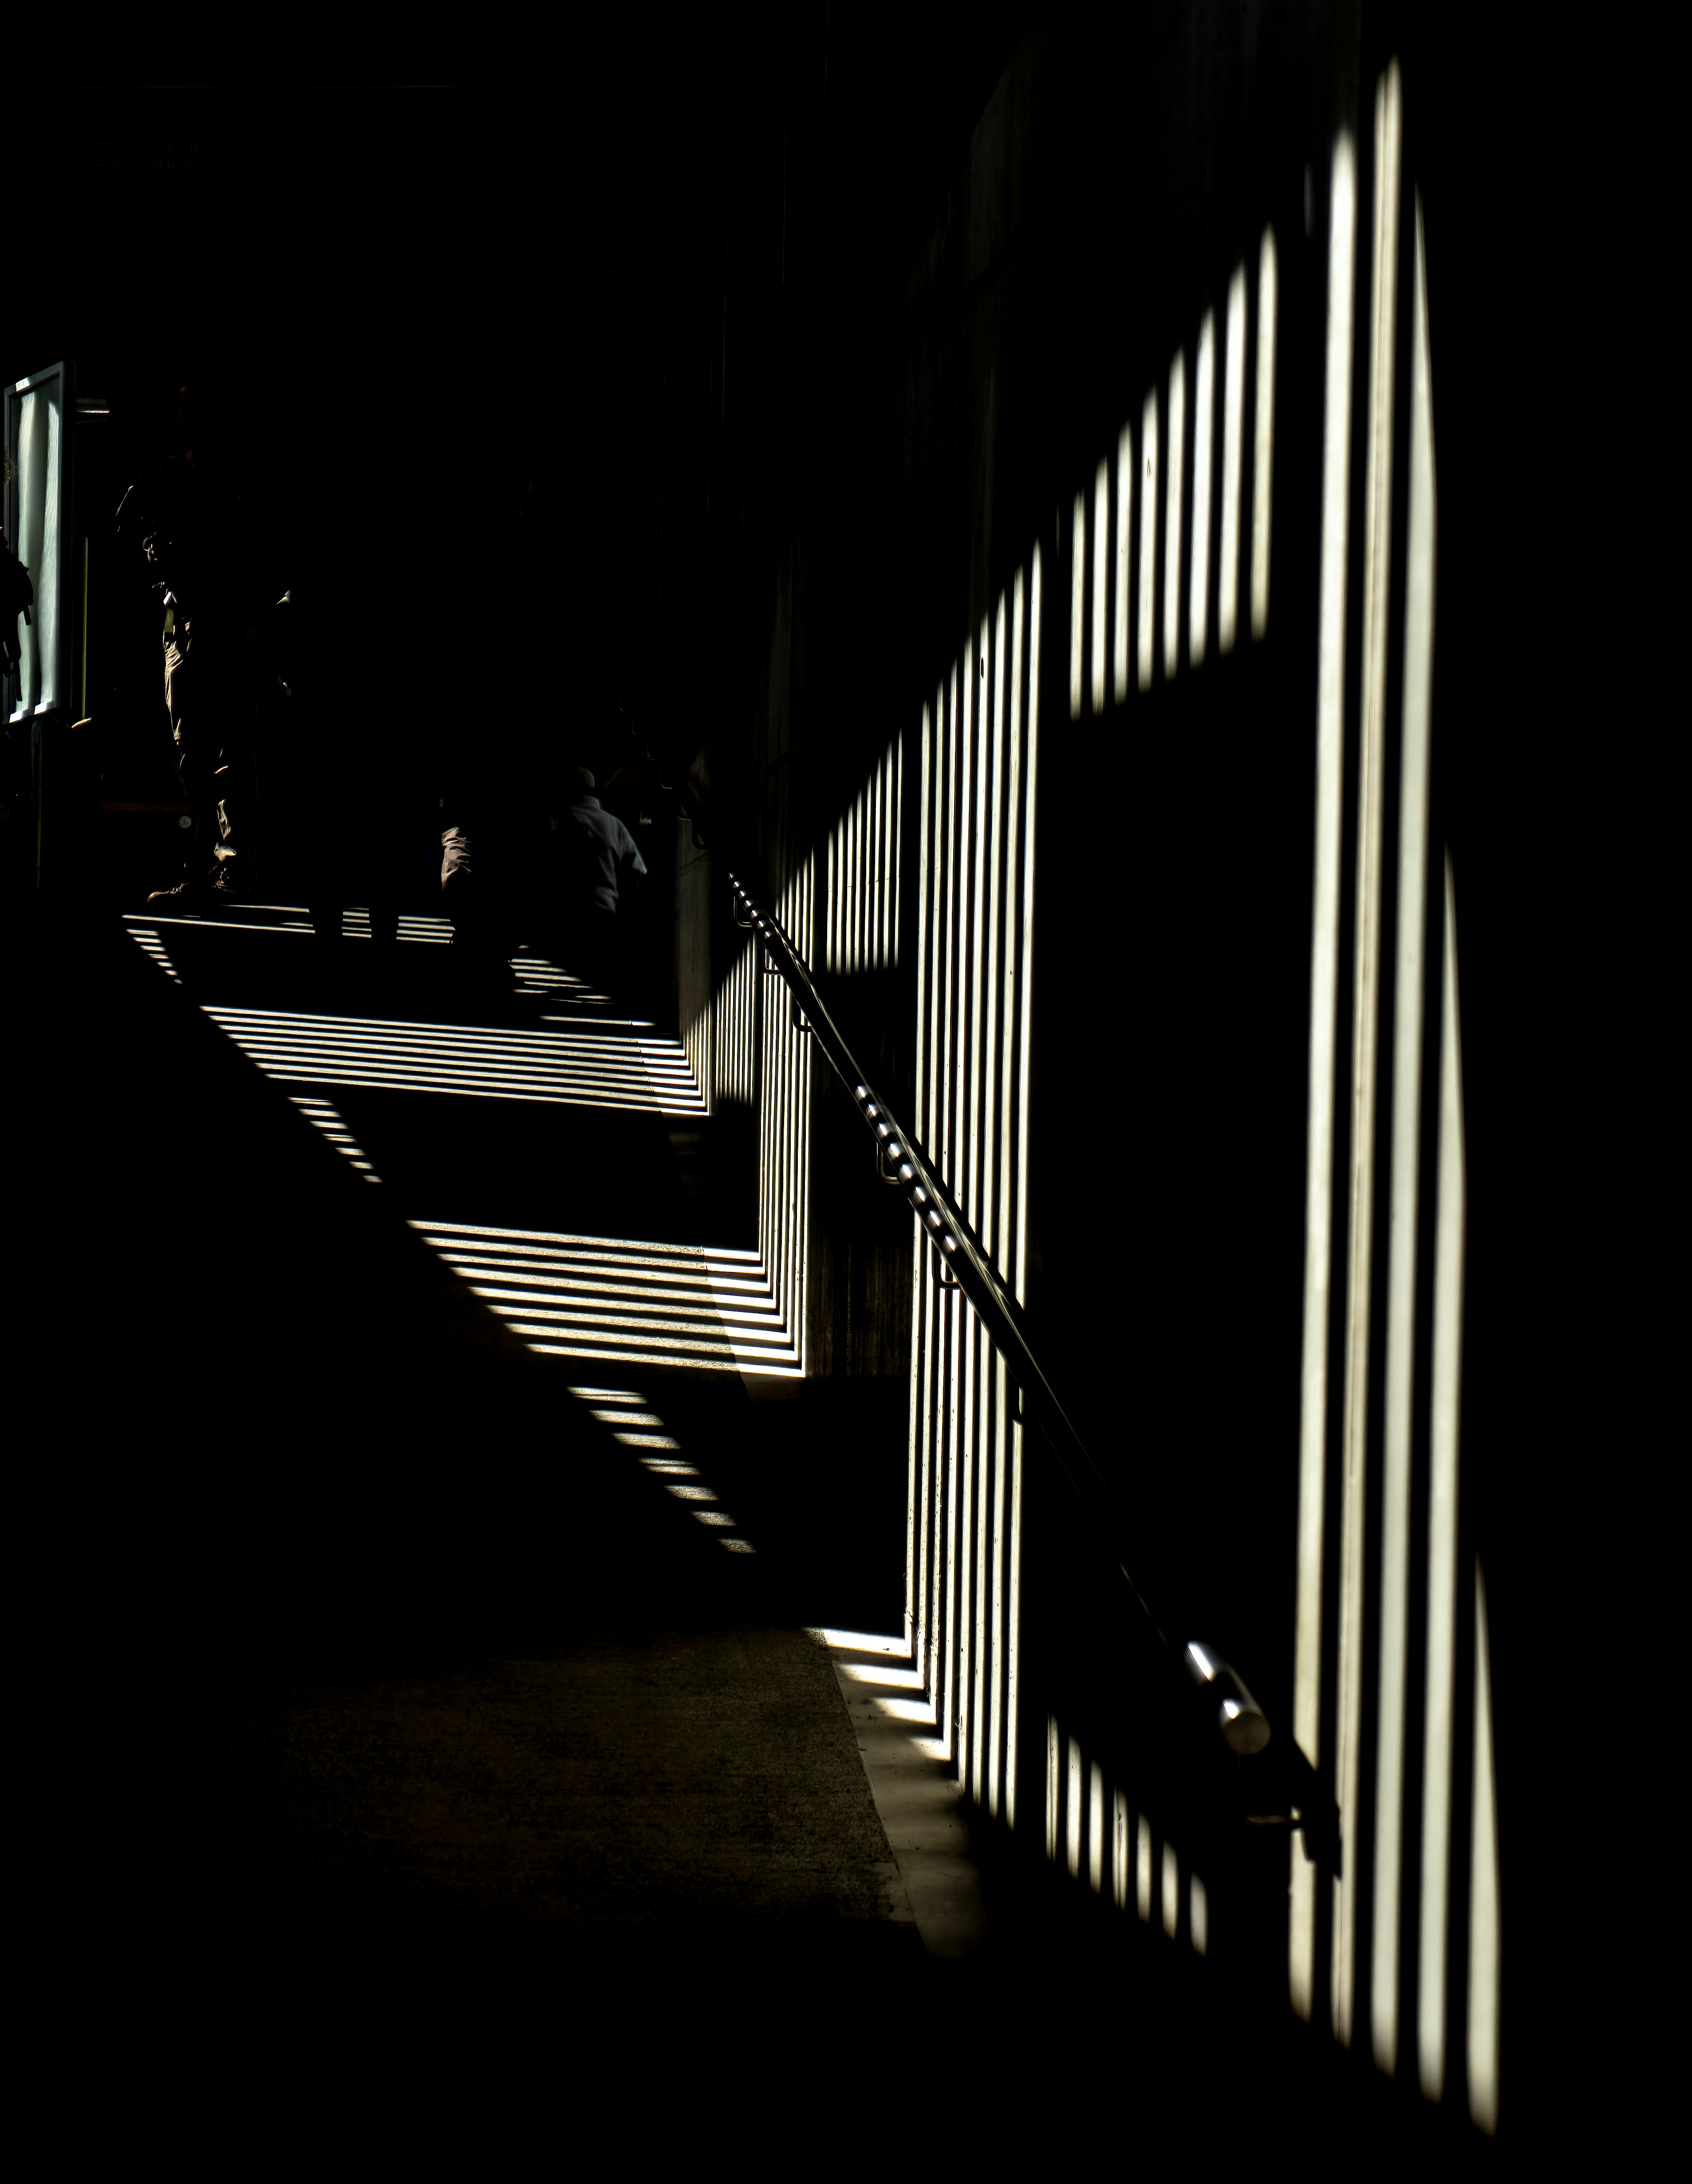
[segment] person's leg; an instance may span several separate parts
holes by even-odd
[[[587,916],[583,971],[590,983],[615,1002],[624,998],[625,967],[621,961],[620,920],[616,913],[595,904]]]
[[[225,690],[225,739],[216,780],[220,793],[216,807],[218,839],[214,853],[220,888],[239,889],[251,894],[259,886],[261,861],[259,803],[255,754],[246,715],[249,710],[238,694]]]
[[[189,635],[192,734],[201,750],[213,755],[210,788],[214,816],[213,844],[214,883],[220,892],[250,891],[257,883],[259,860],[259,818],[253,696],[244,669],[244,654],[220,631],[214,629],[209,649],[203,635]]]
[[[501,842],[481,827],[455,827],[442,833],[442,889],[444,911],[453,927],[453,943],[456,966],[479,981],[493,980],[502,983],[509,978],[513,942],[510,925],[509,874]]]
[[[184,800],[193,806],[193,822],[181,864],[148,900],[155,904],[169,899],[186,907],[198,901],[207,890],[213,875],[210,844],[217,838],[215,757],[207,755],[200,733],[197,677],[190,666],[186,636],[178,634],[167,609],[167,626],[164,638],[164,699],[173,740],[176,770]]]
[[[477,874],[473,863],[470,838],[465,828],[455,827],[444,831],[441,838],[442,854],[440,874],[442,911],[454,928],[455,942],[462,933],[467,938],[477,918]]]

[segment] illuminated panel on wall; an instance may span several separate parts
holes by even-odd
[[[1260,251],[1251,588],[1251,630],[1254,639],[1264,637],[1268,621],[1277,310],[1277,258],[1273,229],[1265,228]]]
[[[1355,157],[1351,138],[1342,132],[1334,147],[1331,177],[1322,549],[1319,606],[1314,902],[1312,920],[1309,1094],[1294,1736],[1314,1765],[1322,1762],[1320,1738],[1327,1373],[1332,1244],[1340,882],[1341,777],[1351,387],[1352,304],[1355,219]],[[1288,1979],[1294,2008],[1307,2018],[1313,2008],[1316,1868],[1294,1858]]]
[[[1110,593],[1110,479],[1106,463],[1099,461],[1094,487],[1094,554],[1091,683],[1093,712],[1102,713],[1105,702],[1106,606]]]
[[[785,982],[760,972],[770,996],[761,1006],[770,1011],[760,1047],[759,1238],[762,1262],[767,1268],[782,1322],[798,1346],[803,1340],[809,1234],[812,1041],[792,1029]],[[816,922],[815,859],[808,855],[778,895],[776,915],[800,960],[812,961]]]
[[[1021,1295],[1027,1149],[1041,565],[1038,553],[996,601],[922,718],[916,797],[918,844],[916,1112],[932,1159],[1013,1292]],[[915,1244],[907,1600],[914,1647],[949,1758],[972,1798],[1015,1820],[1020,1454],[1006,1372],[958,1290],[938,1280],[930,1248],[919,1233]],[[1105,655],[1095,650],[1095,694],[1102,694]],[[1108,478],[1094,504],[1108,510]]]
[[[1347,1317],[1341,1460],[1340,1639],[1335,1762],[1343,1836],[1355,1841],[1358,1828],[1364,1658],[1361,1637],[1365,1592],[1364,1547],[1369,1414],[1369,1345],[1373,1266],[1378,1016],[1380,983],[1386,649],[1389,605],[1399,167],[1396,73],[1383,81],[1377,107],[1368,392],[1366,396],[1361,717],[1356,773],[1351,1079],[1352,1099],[1348,1219]],[[1341,1885],[1335,1894],[1333,1992],[1335,2036],[1349,2045],[1354,2031],[1358,1887]]]
[[[1119,437],[1116,471],[1113,679],[1113,695],[1117,704],[1126,700],[1128,690],[1130,642],[1130,582],[1133,532],[1134,460],[1132,429],[1125,424]]]
[[[1400,2014],[1413,1992],[1416,2071],[1430,2098],[1461,2081],[1476,2124],[1494,2131],[1499,2112],[1498,1853],[1484,1571],[1462,1563],[1455,1521],[1463,1199],[1454,905],[1432,830],[1433,428],[1422,226],[1403,172],[1400,73],[1394,62],[1375,84],[1366,163],[1348,130],[1332,145],[1319,303],[1326,320],[1317,583],[1311,642],[1316,686],[1304,1297],[1292,1733],[1335,1793],[1343,1842],[1364,1847],[1337,1877],[1295,1853],[1289,1875],[1288,1992],[1299,2014],[1324,2011],[1339,2042],[1366,2042],[1383,2071],[1404,2068]],[[1070,716],[1101,715],[1186,664],[1194,669],[1267,632],[1271,589],[1279,272],[1276,235],[1266,226],[1107,454],[1076,486],[1066,524]],[[979,1519],[978,1418],[992,1418],[995,1396],[954,1295],[924,1290],[919,1318],[926,1441],[913,1441],[914,1616],[932,1654],[939,1638],[961,1780],[976,1790],[973,1678],[990,1655],[992,1617],[981,1614],[981,1566],[950,1547]],[[979,898],[966,841],[938,816],[975,766],[967,705],[933,746],[923,885],[936,891],[920,1079],[946,1084],[938,1114],[952,1184],[974,1221],[994,1217],[964,1133],[993,1129],[993,1116],[956,1100],[982,1064],[973,988],[958,989],[981,957],[960,905]],[[1138,1838],[1139,1801],[1119,1785],[1106,1847],[1103,1786],[1073,1736],[1048,1754],[1049,1853],[1102,1892],[1105,1873],[1151,1918],[1160,1875],[1166,1927],[1179,1899],[1200,1948],[1211,1914]],[[1433,1392],[1425,1420],[1416,1414],[1417,1373]],[[1412,1634],[1426,1630],[1426,1662],[1413,1659]],[[1437,1017],[1422,1018],[1444,967]]]
[[[1175,676],[1178,658],[1182,544],[1183,474],[1186,419],[1186,359],[1183,352],[1177,351],[1170,365],[1166,400],[1167,458],[1165,469],[1163,673],[1167,679]]]
[[[1246,320],[1246,282],[1244,265],[1237,268],[1228,290],[1223,400],[1223,448],[1218,604],[1218,648],[1225,655],[1233,649],[1237,634]]]
[[[1156,673],[1155,624],[1161,508],[1162,674],[1166,681],[1178,671],[1182,627],[1183,515],[1188,486],[1193,514],[1186,589],[1187,659],[1194,668],[1203,665],[1210,649],[1212,564],[1215,567],[1216,650],[1229,654],[1237,644],[1241,575],[1247,352],[1251,332],[1247,266],[1240,264],[1227,285],[1220,397],[1217,387],[1217,315],[1206,309],[1198,325],[1191,372],[1184,348],[1172,358],[1161,406],[1157,388],[1145,394],[1137,430],[1132,420],[1121,427],[1114,454],[1096,464],[1090,493],[1073,495],[1070,523],[1069,708],[1073,720],[1126,701],[1131,688],[1149,690]],[[1273,231],[1265,227],[1258,252],[1255,433],[1250,529],[1251,631],[1259,638],[1267,627],[1276,323],[1276,259]],[[1138,542],[1133,513],[1136,479],[1138,488]],[[1219,497],[1219,527],[1213,539],[1213,510]]]
[[[1316,856],[1312,911],[1307,1190],[1294,1735],[1334,1791],[1348,1856],[1338,1876],[1291,1857],[1288,1978],[1293,2008],[1311,2018],[1323,1997],[1337,2041],[1365,2042],[1383,2072],[1405,2070],[1411,2025],[1420,2089],[1432,2100],[1461,2085],[1473,2123],[1490,2133],[1499,2120],[1499,1887],[1491,1683],[1483,1569],[1458,1535],[1465,1179],[1455,892],[1450,858],[1435,833],[1432,707],[1436,500],[1425,247],[1419,202],[1402,175],[1400,76],[1394,63],[1375,86],[1367,227],[1351,138],[1335,142],[1329,197],[1327,379],[1317,664]],[[1354,316],[1367,295],[1366,378],[1353,397]],[[1350,932],[1349,1038],[1340,1037],[1340,934]],[[1347,627],[1359,632],[1354,729],[1348,720]],[[1354,456],[1364,484],[1357,536],[1349,536]],[[1400,359],[1407,367],[1409,432],[1396,428]],[[1259,279],[1267,315],[1275,272],[1266,251]],[[1376,1326],[1383,1331],[1379,1390],[1371,1386]],[[1407,504],[1398,566],[1394,507]],[[1324,1536],[1327,1509],[1338,1511],[1338,1537]],[[1399,644],[1400,698],[1389,702]]]
[[[1196,358],[1194,419],[1194,457],[1193,529],[1189,595],[1188,657],[1193,666],[1202,665],[1207,647],[1210,563],[1211,478],[1215,402],[1215,332],[1213,314],[1206,312],[1200,326]]]
[[[900,854],[899,817],[903,792],[904,738],[892,739],[865,784],[828,833],[824,853],[824,883],[822,968],[838,974],[896,967],[899,961],[898,881]]]
[[[1095,1894],[1108,1895],[1118,1911],[1134,1909],[1142,1925],[1149,1925],[1156,1911],[1165,1936],[1204,1956],[1209,1945],[1209,1896],[1199,1873],[1120,1785],[1111,1785],[1099,1761],[1089,1759],[1079,1738],[1063,1730],[1056,1717],[1048,1715],[1044,1843],[1047,1858]],[[1154,1897],[1153,1875],[1160,1883]]]

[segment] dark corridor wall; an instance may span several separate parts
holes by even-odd
[[[717,613],[723,663],[699,769],[725,825],[755,847],[773,894],[821,838],[895,733],[915,737],[922,704],[1038,540],[1048,584],[1038,880],[1031,1313],[1041,1355],[1083,1433],[1127,1490],[1167,1594],[1248,1654],[1288,1624],[1289,1467],[1295,1463],[1315,661],[1311,644],[1320,471],[1323,169],[1306,219],[1306,167],[1333,132],[1335,42],[1359,47],[1357,19],[1317,11],[1210,9],[1127,22],[1050,13],[973,40],[975,108],[931,101],[912,125],[874,69],[862,24],[832,26],[828,92],[788,91],[786,259],[776,247],[782,170],[735,168],[722,281],[694,353],[725,419],[709,453],[716,582],[736,588]],[[1281,237],[1273,622],[1269,642],[1158,687],[1133,711],[1067,718],[1069,499],[1243,259],[1253,263],[1265,223]],[[895,1375],[906,1356],[908,1295],[891,1270],[910,1244],[880,1200],[821,1178],[833,1252],[868,1262],[839,1283]],[[916,992],[908,939],[903,968],[832,978],[830,1006],[879,1083],[909,1107]],[[820,1171],[856,1157],[824,1101]],[[915,900],[915,767],[906,769],[904,900]],[[1222,1479],[1244,1504],[1221,1537],[1205,1517]],[[899,201],[877,158],[892,133]]]
[[[1435,825],[1453,861],[1470,1201],[1463,1380],[1463,1536],[1489,1585],[1506,1942],[1504,2070],[1517,2113],[1553,2100],[1557,2056],[1582,2035],[1547,2023],[1565,1946],[1583,1963],[1592,1930],[1568,1933],[1557,1832],[1538,1816],[1546,1767],[1525,1695],[1543,1671],[1567,1701],[1584,1752],[1609,1708],[1577,1595],[1602,1571],[1583,1535],[1620,1519],[1592,1464],[1642,1430],[1653,1286],[1628,1237],[1644,1150],[1600,1184],[1620,1086],[1655,1083],[1626,994],[1663,854],[1629,855],[1666,735],[1628,588],[1639,581],[1667,614],[1622,513],[1639,430],[1629,416],[1626,232],[1591,148],[1611,70],[1513,32],[1394,7],[1219,7],[1046,12],[955,38],[931,101],[892,91],[878,24],[829,14],[827,96],[770,47],[728,174],[722,264],[702,273],[689,372],[710,421],[694,484],[715,585],[696,775],[737,849],[776,891],[921,706],[1037,539],[1052,600],[1041,780],[1030,1312],[1043,1361],[1127,1496],[1159,1596],[1253,1667],[1272,1718],[1288,1716],[1307,1080],[1328,146],[1391,55],[1403,69],[1406,158],[1425,218],[1439,503]],[[1280,245],[1272,610],[1267,640],[1155,689],[1133,716],[1067,717],[1068,501],[1268,222]],[[910,967],[827,983],[842,1027],[909,1112]],[[904,1334],[865,1282],[892,1370]],[[1577,419],[1600,416],[1605,456],[1583,464]]]

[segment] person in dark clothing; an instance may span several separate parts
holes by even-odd
[[[394,969],[400,905],[420,897],[427,883],[429,820],[412,727],[420,699],[414,688],[416,642],[406,599],[368,539],[356,565],[327,570],[285,594],[276,610],[275,646],[278,692],[266,743],[267,801],[273,834],[272,855],[291,890],[303,894],[318,942],[335,949],[342,938],[343,908],[353,902],[366,903],[376,967]]]
[[[177,407],[181,450],[164,463],[141,515],[142,549],[163,607],[164,696],[184,797],[195,809],[195,823],[183,878],[148,898],[153,906],[193,906],[207,896],[250,887],[258,860],[258,809],[254,714],[264,679],[262,638],[270,590],[251,506],[239,478],[228,422],[205,393],[184,387]]]
[[[417,459],[418,428],[402,416],[390,435],[365,420],[349,460],[339,453],[344,425],[332,403],[316,410],[297,404],[272,443],[277,493],[270,526],[287,548],[292,579],[264,622],[259,649],[270,671],[259,722],[267,883],[274,900],[305,901],[324,961],[389,978],[414,965],[397,947],[400,907],[428,905],[432,881],[434,767],[428,746],[441,701],[437,632],[444,575],[431,524],[431,478]],[[324,448],[337,450],[338,489],[331,497],[302,494],[292,482],[318,465]],[[368,905],[371,948],[342,950],[342,911],[349,905]]]
[[[548,820],[556,844],[563,944],[567,965],[592,983],[615,988],[625,983],[628,970],[628,928],[635,914],[639,887],[648,870],[632,833],[621,819],[604,810],[595,793],[595,776],[586,768],[576,768],[569,777],[570,800],[564,811]]]

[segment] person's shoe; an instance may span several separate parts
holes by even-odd
[[[211,893],[210,883],[202,879],[186,879],[171,887],[153,891],[147,899],[147,908],[162,915],[197,913],[203,909]]]

